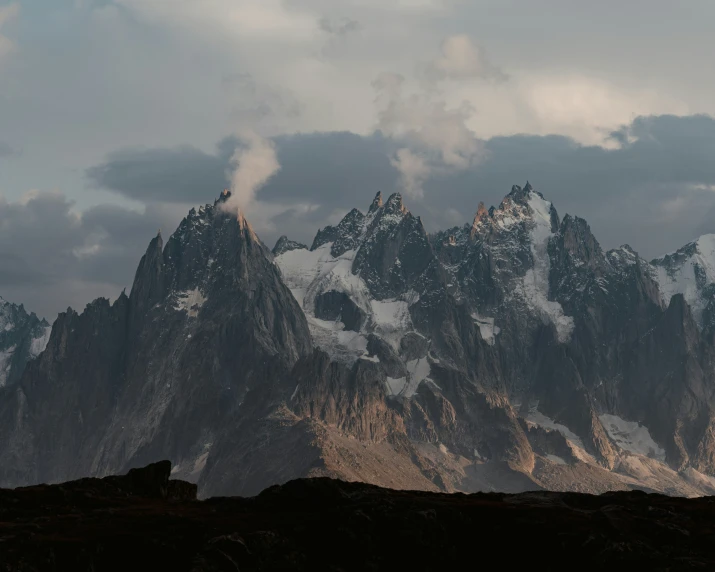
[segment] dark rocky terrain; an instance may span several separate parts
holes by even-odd
[[[253,498],[215,498],[197,502],[195,484],[169,480],[170,462],[164,461],[122,476],[0,491],[0,570],[97,572],[134,570],[203,571],[313,570],[321,571],[493,569],[496,562],[504,569],[567,570],[642,570],[665,571],[715,569],[715,499],[682,499],[636,491],[607,493],[600,496],[572,493],[535,492],[512,495],[498,493],[446,494],[394,490],[324,478],[296,480],[269,488]]]

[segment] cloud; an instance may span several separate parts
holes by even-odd
[[[430,168],[424,158],[420,157],[406,148],[400,148],[395,153],[391,163],[400,173],[402,186],[408,196],[419,199],[423,198],[424,194],[423,189],[423,185],[429,176],[430,172]]]
[[[224,75],[221,81],[222,86],[229,102],[229,115],[236,124],[245,126],[261,127],[261,132],[270,132],[276,134],[283,132],[282,123],[299,117],[303,112],[303,105],[292,91],[258,83],[251,74],[238,72]]]
[[[423,69],[424,79],[432,83],[448,80],[460,81],[478,79],[487,79],[499,81],[507,81],[508,75],[490,62],[483,49],[475,45],[470,37],[464,34],[448,36],[442,43],[440,56],[427,64]]]
[[[331,132],[280,136],[273,138],[278,162],[283,167],[256,193],[260,201],[287,204],[299,204],[303,202],[319,202],[328,212],[345,206],[345,198],[394,189],[399,175],[390,164],[388,156],[396,148],[390,140],[378,134],[365,137],[346,132]],[[131,148],[111,153],[104,161],[85,172],[90,185],[99,189],[112,191],[124,197],[146,203],[203,203],[214,199],[229,182],[232,170],[230,161],[237,148],[245,146],[237,137],[228,137],[217,144],[215,153],[210,154],[191,147],[176,147],[164,149]]]
[[[143,214],[113,205],[100,205],[79,213],[66,195],[35,191],[14,202],[0,198],[0,264],[4,270],[0,273],[0,295],[9,300],[23,303],[30,309],[51,319],[69,305],[79,309],[96,296],[116,297],[124,287],[129,288],[140,257],[149,241],[161,226],[174,228],[179,219],[159,208],[149,208]]]
[[[235,151],[230,160],[230,164],[233,171],[231,175],[231,197],[223,204],[225,209],[236,212],[240,209],[249,214],[254,209],[258,190],[265,185],[268,180],[280,170],[280,165],[277,158],[274,143],[252,131],[247,131],[238,136],[241,144]]]
[[[467,122],[473,112],[471,105],[465,101],[458,107],[448,107],[446,102],[427,92],[405,93],[406,78],[398,74],[384,73],[375,78],[373,85],[377,93],[378,117],[378,126],[381,131],[398,141],[402,141],[404,145],[392,159],[392,163],[400,172],[405,193],[419,199],[425,194],[421,184],[434,170],[455,169],[465,169],[477,163],[482,151],[482,146],[475,133],[468,128]]]
[[[281,234],[310,243],[317,228],[335,221],[336,214],[354,207],[365,209],[377,190],[389,193],[412,184],[423,191],[422,200],[408,205],[431,230],[455,225],[458,212],[466,223],[480,200],[496,205],[514,184],[522,184],[528,179],[553,202],[562,216],[566,212],[586,217],[606,248],[628,242],[648,258],[676,248],[704,232],[715,232],[715,166],[711,159],[715,152],[715,118],[701,115],[688,117],[668,116],[642,116],[612,132],[613,149],[583,145],[568,137],[524,135],[495,137],[479,142],[481,162],[461,169],[431,169],[427,174],[422,167],[423,156],[403,141],[378,133],[365,137],[347,133],[317,133],[274,137],[276,156],[282,168],[255,193],[256,201],[249,218],[263,240],[270,244]],[[239,143],[235,137],[221,141],[214,156],[197,152],[188,155],[179,149],[154,150],[123,152],[145,167],[129,176],[120,175],[127,164],[105,163],[100,171],[115,173],[111,181],[122,195],[152,204],[169,201],[203,203],[213,200],[223,186],[231,157]],[[195,158],[191,169],[205,174],[179,192],[164,182],[169,173],[179,172],[189,156]],[[150,168],[151,158],[161,158],[156,165]],[[419,197],[419,191],[412,190],[412,197]]]
[[[475,112],[474,106],[466,99],[455,105],[448,104],[441,85],[446,81],[462,83],[478,79],[507,80],[506,74],[491,64],[482,50],[474,44],[469,36],[463,34],[449,36],[443,40],[438,57],[418,68],[416,74],[419,86],[408,92],[408,82],[403,75],[392,72],[383,72],[371,83],[377,94],[378,129],[405,144],[391,159],[391,164],[399,170],[403,189],[407,195],[417,199],[424,198],[424,183],[434,171],[461,170],[472,167],[483,158],[483,147],[475,132],[470,128],[469,123]]]
[[[635,117],[654,113],[686,115],[689,111],[688,106],[674,98],[648,88],[627,89],[599,79],[573,74],[566,76],[525,76],[520,79],[521,104],[532,119],[530,131],[536,133],[557,133],[573,137],[584,143],[608,145],[609,127],[632,121]]]
[[[176,202],[195,201],[198,193],[205,193],[204,189],[212,189],[209,194],[215,194],[227,184],[227,178],[225,172],[230,155],[219,156],[208,154],[189,145],[171,148],[138,148],[121,150],[111,153],[104,162],[87,169],[86,175],[91,185],[119,193],[129,198],[150,202],[163,201]]]

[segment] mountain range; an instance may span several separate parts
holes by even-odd
[[[250,495],[293,478],[325,476],[391,487],[451,492],[553,490],[592,492],[637,489],[687,496],[715,494],[715,235],[706,235],[671,254],[648,262],[627,245],[604,252],[585,220],[567,214],[561,219],[553,205],[528,183],[514,187],[496,208],[479,205],[472,223],[430,235],[397,193],[384,200],[379,192],[365,212],[353,208],[337,225],[320,229],[309,247],[282,236],[271,251],[262,243],[242,213],[231,209],[227,190],[213,203],[191,210],[166,243],[157,235],[140,261],[130,293],[90,302],[81,314],[69,309],[49,324],[6,302],[0,309],[0,487],[117,474],[165,458],[173,459],[172,476],[197,483],[201,496]]]

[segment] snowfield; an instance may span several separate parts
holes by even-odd
[[[652,438],[647,428],[635,422],[627,421],[615,415],[607,414],[602,414],[599,418],[610,438],[622,449],[635,454],[653,458],[661,461],[665,461],[665,450],[660,447]]]
[[[332,358],[350,364],[367,353],[367,333],[375,333],[397,349],[403,336],[413,328],[409,310],[409,301],[400,299],[379,301],[372,299],[368,287],[361,277],[352,273],[352,266],[357,250],[350,250],[337,257],[331,255],[332,243],[327,243],[313,251],[298,249],[285,252],[275,258],[284,280],[306,315],[314,343],[329,354]],[[367,319],[360,332],[346,331],[343,322],[331,322],[317,318],[315,314],[315,300],[318,295],[330,291],[345,293],[366,314]],[[415,301],[414,294],[408,300]]]

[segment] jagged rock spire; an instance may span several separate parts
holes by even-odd
[[[388,199],[387,203],[385,205],[385,209],[389,212],[399,212],[405,214],[407,210],[403,203],[402,197],[400,193],[393,193]]]
[[[485,205],[482,201],[480,201],[478,207],[477,211],[473,220],[472,228],[469,236],[473,236],[476,230],[481,223],[489,218],[490,214]]]
[[[374,212],[378,209],[383,206],[382,194],[381,191],[378,191],[369,209],[368,214],[370,214]]]
[[[228,189],[223,189],[223,190],[219,196],[215,203],[223,203],[227,201],[232,195],[231,191]]]

